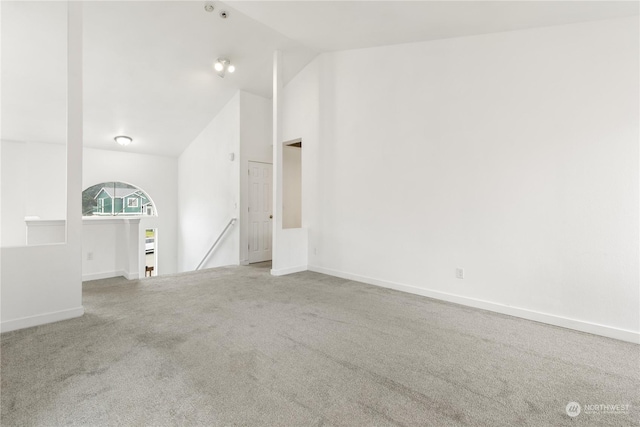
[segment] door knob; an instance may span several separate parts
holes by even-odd
[[[273,215],[270,215],[270,219],[274,218],[273,217]]]

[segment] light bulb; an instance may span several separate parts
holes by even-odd
[[[229,73],[233,73],[235,70],[235,66],[233,65],[229,65],[227,69],[227,70]]]
[[[223,70],[223,64],[219,62],[216,62],[214,65],[214,69],[219,72]]]
[[[126,136],[118,136],[113,139],[121,146],[126,146],[130,144],[132,141],[132,139],[130,137]]]

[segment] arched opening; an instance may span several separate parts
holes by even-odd
[[[85,189],[82,194],[82,216],[157,216],[156,208],[152,200],[144,191],[137,187],[128,183],[111,181],[97,184]]]
[[[158,275],[158,232],[157,221],[154,217],[158,216],[157,209],[149,194],[133,184],[115,181],[97,183],[85,189],[82,193],[82,210],[84,230],[83,235],[83,276],[90,280],[94,278],[112,277],[116,275],[123,275],[128,278],[140,278]]]

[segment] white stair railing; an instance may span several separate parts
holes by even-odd
[[[237,218],[232,218],[226,226],[212,245],[196,268],[196,270],[199,270],[210,255],[213,251],[216,246],[222,238],[228,229],[236,222]]]

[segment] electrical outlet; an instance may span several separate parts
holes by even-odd
[[[93,252],[87,252],[87,256],[86,256],[88,261],[94,260],[93,259]]]
[[[455,272],[456,276],[456,278],[460,279],[464,279],[464,269],[462,268],[456,268]]]

